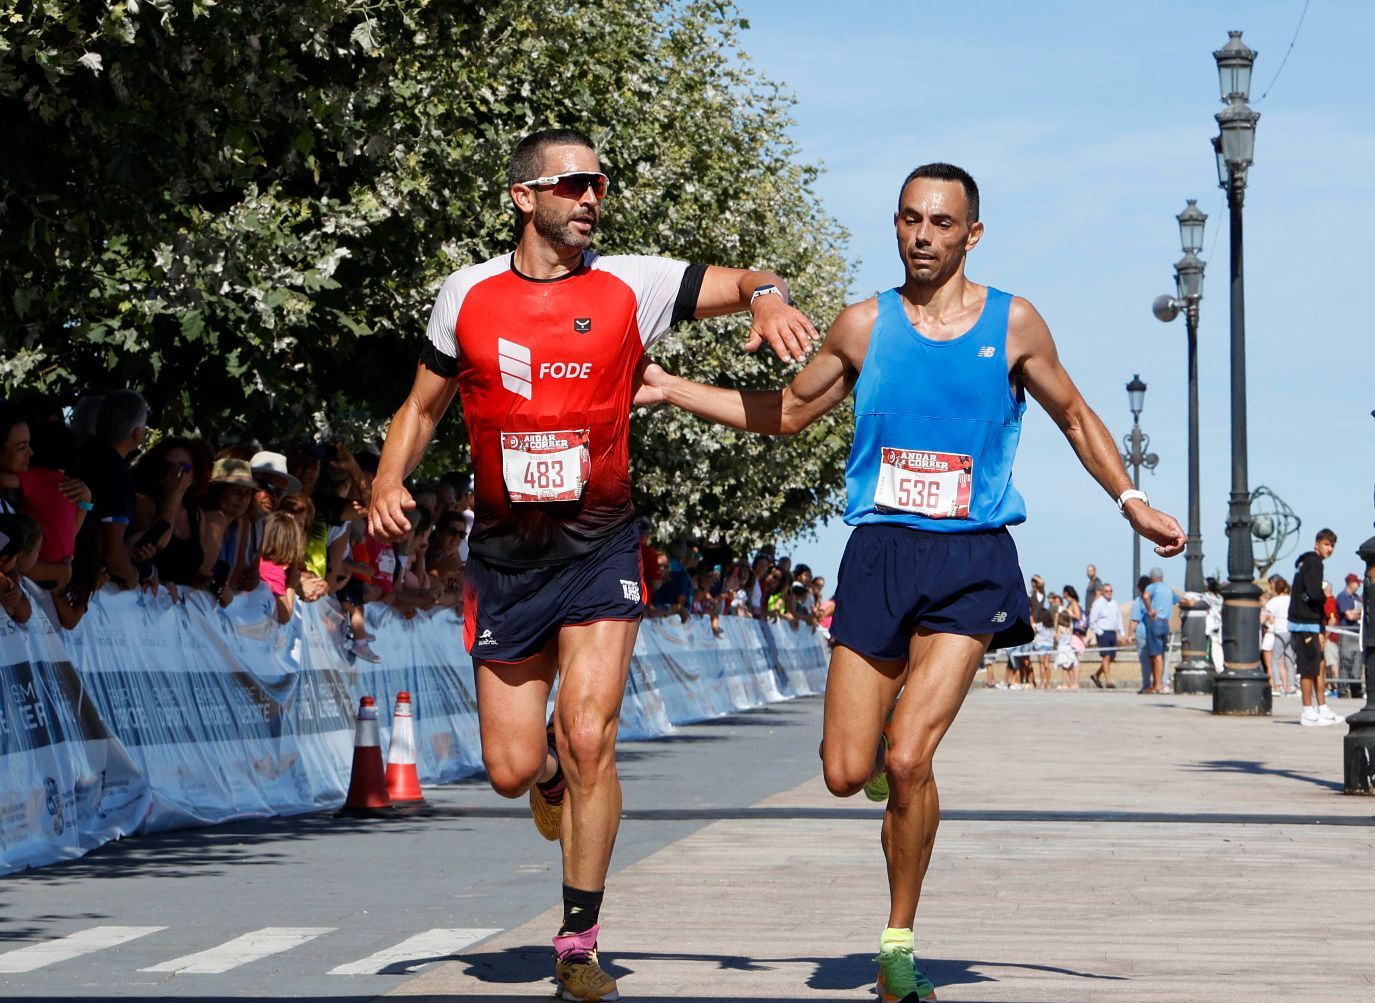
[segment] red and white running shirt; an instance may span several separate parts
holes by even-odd
[[[453,272],[439,289],[420,362],[442,377],[456,378],[474,464],[476,503],[469,550],[487,563],[520,569],[568,563],[590,552],[634,515],[628,467],[628,432],[634,373],[644,352],[676,323],[693,318],[705,267],[660,257],[624,255],[602,257],[588,250],[576,271],[556,279],[536,280],[517,272],[510,254]]]

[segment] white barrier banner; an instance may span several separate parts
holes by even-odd
[[[0,615],[0,800],[0,874],[53,861],[78,857],[103,843],[134,831],[144,816],[149,793],[144,777],[119,740],[111,735],[66,654],[57,631],[41,608],[47,596],[28,588],[35,613],[25,625]]]
[[[343,801],[350,777],[356,706],[365,693],[377,700],[385,755],[396,693],[409,691],[414,712],[418,774],[425,785],[453,781],[482,769],[472,665],[462,646],[462,620],[453,610],[440,609],[406,618],[377,603],[367,608],[367,624],[380,665],[354,659],[343,643],[343,618],[334,602],[299,603],[289,624],[277,625],[272,597],[266,589],[238,597],[224,610],[208,593],[188,592],[175,604],[167,592],[120,591],[106,586],[74,631],[55,631],[40,607],[26,626],[0,621],[0,763],[0,873],[80,854],[120,835],[335,807]],[[724,617],[717,635],[705,619],[645,621],[639,633],[622,711],[621,737],[641,740],[671,733],[674,727],[817,691],[824,686],[826,652],[821,636],[810,628]]]

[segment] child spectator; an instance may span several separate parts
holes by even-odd
[[[303,494],[295,493],[284,496],[277,505],[277,511],[291,516],[301,528],[304,539],[309,540],[316,521],[315,507],[311,499]],[[324,577],[311,571],[307,565],[308,558],[303,554],[301,565],[301,579],[300,598],[307,602],[314,602],[329,593],[328,583]]]
[[[0,606],[14,623],[27,623],[32,614],[32,606],[21,584],[37,561],[42,539],[42,531],[37,521],[30,516],[19,514],[0,515]]]
[[[70,580],[65,588],[59,588],[51,593],[59,623],[66,630],[74,629],[88,609],[90,597],[109,580],[101,555],[100,544],[100,525],[93,520],[87,520],[78,532],[77,536]]]
[[[305,533],[294,515],[276,511],[266,517],[263,524],[263,535],[259,561],[259,576],[272,592],[275,598],[277,621],[282,624],[289,623],[301,585],[301,567],[305,558]]]

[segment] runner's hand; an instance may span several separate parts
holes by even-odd
[[[1137,499],[1127,502],[1126,513],[1129,523],[1136,532],[1157,544],[1154,551],[1161,557],[1175,557],[1185,549],[1186,538],[1183,530],[1175,518],[1149,506]]]
[[[782,296],[766,295],[757,298],[751,309],[753,321],[744,349],[748,352],[755,352],[766,341],[782,361],[803,363],[812,345],[820,339],[816,329],[800,310],[783,302]]]
[[[410,534],[411,525],[405,513],[416,508],[416,502],[401,483],[389,481],[374,481],[370,509],[368,517],[369,530],[374,537],[385,542],[395,542]]]
[[[664,403],[666,399],[664,388],[671,376],[658,364],[644,356],[640,362],[636,372],[633,385],[634,389],[633,405],[651,405]]]

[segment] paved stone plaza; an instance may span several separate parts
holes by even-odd
[[[1277,699],[1274,718],[1213,718],[1208,697],[1141,697],[1125,692],[1010,692],[979,689],[974,692],[936,760],[945,814],[918,921],[918,950],[944,1001],[1095,1000],[1370,999],[1375,993],[1375,801],[1340,794],[1344,727],[1300,728],[1296,699]],[[607,961],[626,1000],[872,1000],[873,955],[887,909],[876,809],[862,798],[834,800],[817,777],[720,818],[612,875],[604,921]],[[395,994],[439,1000],[500,1000],[548,997],[552,983],[528,979],[550,969],[548,939],[560,917],[553,909],[404,984]],[[1356,701],[1339,701],[1338,713],[1354,712]],[[767,772],[767,760],[741,767]]]

